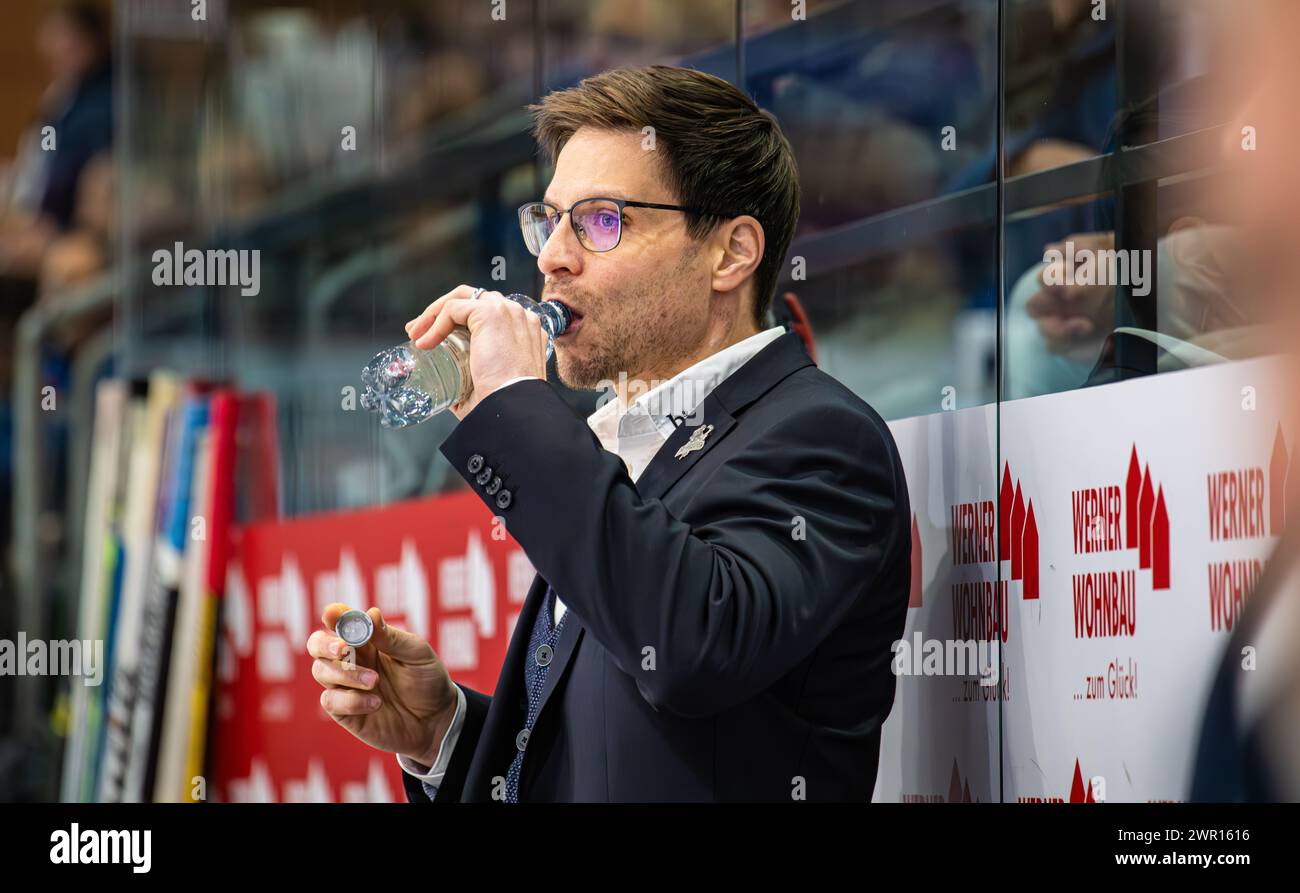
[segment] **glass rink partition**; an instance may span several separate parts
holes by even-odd
[[[698,68],[736,83],[779,120],[797,157],[804,203],[784,266],[771,322],[805,316],[817,361],[888,420],[906,467],[912,510],[912,589],[874,800],[898,802],[1122,802],[1189,800],[1206,704],[1220,661],[1284,531],[1287,472],[1295,448],[1277,324],[1240,268],[1249,246],[1235,194],[1254,156],[1248,81],[1231,0],[806,0],[367,0],[209,0],[203,21],[179,4],[138,0],[115,3],[112,265],[31,323],[14,361],[22,382],[41,382],[58,355],[73,406],[56,419],[15,388],[12,608],[19,627],[49,638],[123,634],[94,624],[106,567],[94,556],[114,490],[96,474],[96,450],[130,465],[131,446],[104,446],[105,417],[147,438],[140,419],[212,393],[197,435],[209,475],[231,475],[226,524],[192,572],[215,567],[190,620],[210,618],[211,635],[189,668],[147,643],[118,652],[139,695],[122,709],[138,719],[151,664],[168,659],[184,690],[211,691],[209,751],[197,759],[140,732],[96,757],[83,717],[115,706],[57,680],[23,680],[11,706],[13,739],[36,740],[50,757],[35,798],[185,800],[187,770],[206,766],[210,800],[404,800],[397,764],[332,727],[301,649],[328,601],[370,606],[428,638],[457,679],[490,692],[533,569],[437,450],[456,422],[447,412],[411,430],[387,430],[356,403],[360,369],[436,296],[464,281],[537,297],[542,279],[520,236],[514,209],[541,196],[550,174],[531,137],[527,103],[610,67],[664,62]],[[181,259],[189,251],[241,252],[227,284],[187,284]],[[601,394],[566,389],[550,378],[576,412],[590,414]],[[129,594],[131,523],[121,519]]]

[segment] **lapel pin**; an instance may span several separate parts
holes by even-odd
[[[683,459],[690,453],[702,449],[704,445],[705,440],[713,430],[713,426],[710,424],[697,429],[691,436],[687,442],[676,452],[675,457],[679,460]]]

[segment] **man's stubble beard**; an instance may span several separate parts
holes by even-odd
[[[617,380],[619,369],[626,370],[626,358],[630,348],[628,335],[618,324],[602,318],[602,330],[600,348],[594,349],[590,346],[584,346],[584,355],[580,357],[563,348],[557,348],[556,370],[560,381],[566,386],[575,390],[595,390],[602,381]]]
[[[631,378],[644,374],[670,376],[665,370],[675,368],[681,358],[691,356],[697,347],[700,334],[686,319],[679,302],[668,296],[708,285],[693,286],[686,273],[702,245],[698,242],[695,250],[680,256],[676,265],[631,290],[593,300],[589,294],[583,305],[600,320],[599,346],[585,345],[582,357],[557,346],[556,366],[558,377],[565,386],[575,390],[594,390],[604,382],[617,382],[621,374]]]

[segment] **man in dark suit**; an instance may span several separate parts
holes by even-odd
[[[869,800],[875,785],[881,730],[894,698],[891,645],[903,632],[910,577],[910,508],[901,463],[886,423],[864,402],[814,365],[798,335],[763,325],[798,214],[798,179],[791,152],[775,121],[729,83],[698,71],[656,66],[606,72],[534,105],[537,137],[557,166],[544,200],[520,208],[521,229],[545,279],[544,298],[567,304],[575,320],[555,344],[558,376],[573,388],[611,387],[616,397],[583,422],[546,382],[546,341],[535,316],[497,293],[461,286],[440,298],[406,328],[420,346],[432,347],[460,324],[471,331],[473,396],[452,409],[461,421],[440,450],[503,521],[537,570],[492,697],[453,683],[426,641],[376,620],[376,634],[351,667],[341,664],[331,629],[345,606],[331,604],[308,644],[326,711],[361,740],[399,755],[411,801],[614,801]]]

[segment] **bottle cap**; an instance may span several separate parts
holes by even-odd
[[[353,608],[340,616],[336,624],[336,634],[347,644],[358,648],[366,644],[373,634],[374,628],[373,622],[367,613]]]

